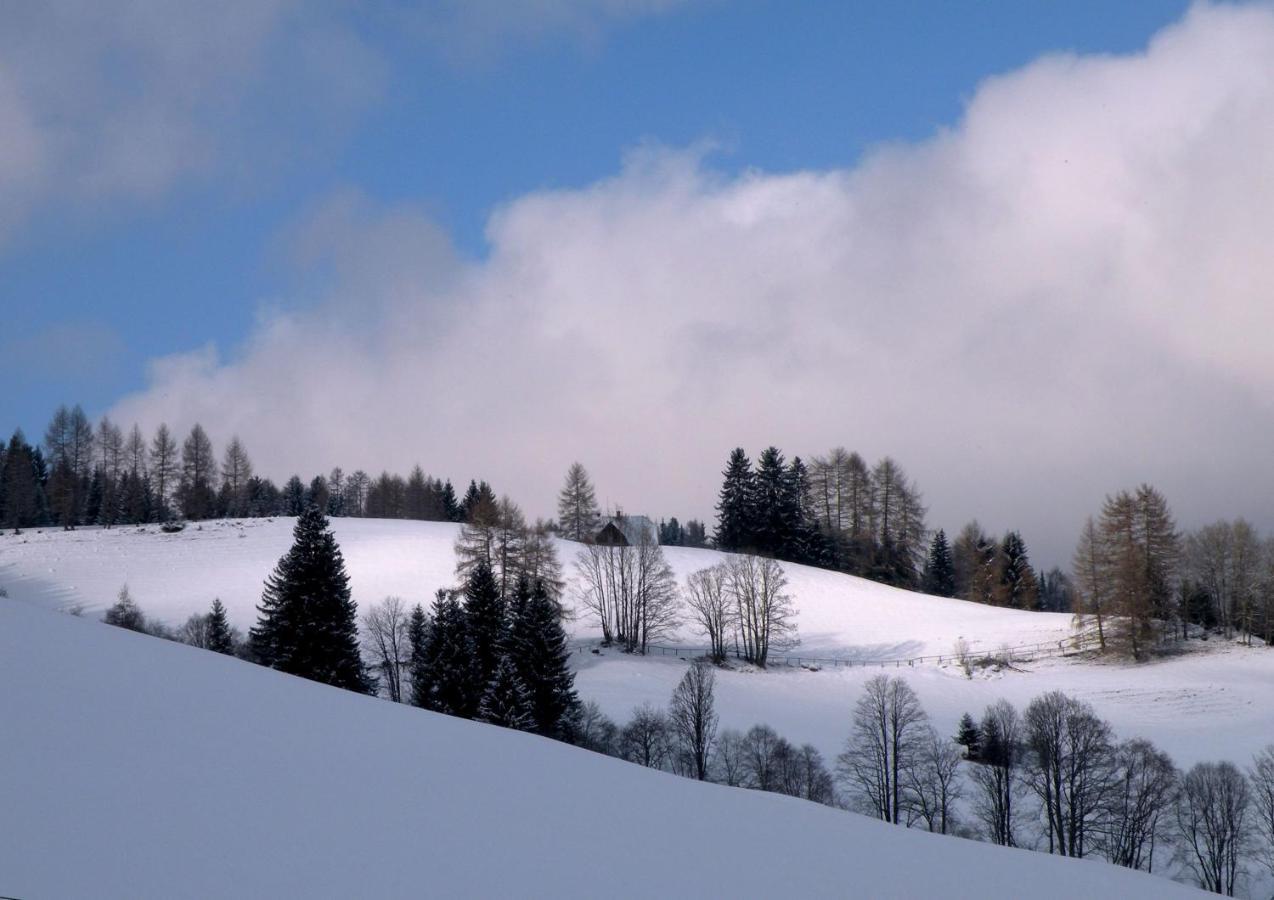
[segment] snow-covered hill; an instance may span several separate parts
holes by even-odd
[[[542,739],[338,691],[220,656],[43,610],[16,600],[0,600],[0,807],[5,825],[0,847],[0,896],[166,899],[205,897],[629,896],[987,897],[991,896],[1165,898],[1198,894],[1159,878],[1108,866],[909,831],[795,799],[690,782]]]
[[[880,671],[871,661],[951,652],[959,636],[985,650],[1063,639],[1071,634],[1070,616],[1019,612],[901,591],[836,573],[794,565],[786,566],[802,641],[793,653],[853,660],[868,666],[725,673],[718,679],[718,703],[725,726],[743,728],[764,721],[797,743],[810,742],[832,759],[848,734],[850,711],[864,680]],[[1113,723],[1121,736],[1148,736],[1169,751],[1181,765],[1224,756],[1241,763],[1274,738],[1274,651],[1213,644],[1208,652],[1142,666],[1054,659],[1022,664],[1015,671],[980,671],[969,680],[955,664],[893,668],[906,674],[938,727],[951,734],[962,711],[977,712],[1001,696],[1021,705],[1044,691],[1060,688],[1089,701]],[[100,614],[125,582],[145,612],[176,625],[220,596],[234,624],[245,630],[254,620],[263,581],[291,542],[292,519],[205,523],[170,536],[152,528],[83,529],[68,533],[54,529],[0,537],[0,585],[13,597],[50,608],[82,606],[89,615]],[[427,604],[438,587],[454,584],[455,525],[394,520],[335,519],[333,525],[347,562],[355,598],[364,604],[392,595]],[[674,656],[639,659],[612,652],[576,655],[579,691],[621,721],[642,701],[664,705],[687,664]],[[722,559],[716,551],[667,548],[667,557],[680,577]],[[578,545],[560,541],[558,550],[569,575]],[[570,626],[581,639],[597,634],[586,614]],[[702,645],[703,639],[686,626],[678,637],[687,644]]]

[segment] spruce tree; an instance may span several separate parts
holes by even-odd
[[[778,448],[771,446],[764,450],[759,458],[756,472],[753,482],[753,515],[752,542],[750,547],[761,554],[789,558],[787,550],[795,529],[796,510],[788,481],[785,460]]]
[[[534,722],[531,712],[530,695],[509,655],[501,657],[491,680],[488,685],[480,703],[477,717],[479,721],[508,728],[525,731],[533,730]]]
[[[206,648],[215,652],[230,655],[234,655],[234,639],[228,621],[225,609],[219,598],[215,598],[207,619],[207,627]]]
[[[970,714],[966,712],[960,720],[955,741],[966,748],[966,758],[970,761],[978,761],[981,750],[981,733],[978,726]]]
[[[521,679],[530,695],[533,730],[540,734],[560,739],[570,739],[580,707],[574,687],[574,675],[569,666],[569,651],[558,608],[543,583],[537,582],[525,604],[512,622],[509,643],[509,654]]]
[[[425,663],[426,655],[426,647],[429,631],[429,621],[421,604],[416,604],[412,611],[408,626],[409,666],[411,677],[411,687],[410,700],[411,704],[420,707],[426,707],[429,695],[429,685]]]
[[[505,606],[491,566],[486,560],[480,559],[471,572],[465,590],[467,622],[473,648],[473,661],[479,683],[485,686],[492,678],[499,663],[506,636],[506,623]]]
[[[267,579],[256,626],[250,632],[253,652],[263,664],[279,670],[354,691],[369,692],[372,686],[364,669],[359,647],[356,619],[357,610],[352,598],[342,555],[328,524],[326,516],[317,506],[310,505],[299,518],[294,529],[294,543]]]
[[[441,498],[444,520],[451,522],[460,522],[462,517],[461,507],[457,499],[455,490],[449,478],[444,484],[442,488]]]
[[[1029,561],[1025,544],[1019,533],[1011,530],[1006,535],[1001,545],[1001,590],[1003,597],[1003,605],[1016,609],[1029,610],[1037,610],[1040,604],[1039,585],[1035,572]]]
[[[466,611],[457,598],[449,592],[440,591],[432,609],[432,626],[425,644],[423,667],[418,677],[426,692],[424,707],[435,711],[471,719],[476,715],[485,686],[478,677]]]
[[[956,597],[955,571],[950,548],[944,530],[940,528],[933,537],[929,550],[923,576],[923,591],[928,594],[941,597]]]
[[[755,478],[750,461],[742,448],[736,448],[731,454],[723,474],[723,481],[717,506],[718,520],[715,538],[717,548],[727,551],[750,549],[754,541],[756,512],[755,505]]]

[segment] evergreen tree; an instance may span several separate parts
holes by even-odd
[[[421,605],[417,604],[412,611],[408,626],[409,666],[411,677],[411,688],[410,701],[412,705],[426,708],[430,691],[425,662],[426,658],[426,649],[430,626],[426,613]]]
[[[441,499],[444,521],[459,522],[462,518],[461,508],[456,496],[455,490],[449,478],[443,485]]]
[[[227,617],[225,609],[219,598],[215,598],[207,619],[206,649],[227,655],[234,655],[234,638]]]
[[[294,543],[267,579],[257,622],[251,633],[252,650],[262,663],[278,670],[359,692],[370,692],[371,684],[364,669],[359,646],[356,619],[357,610],[352,598],[343,558],[323,512],[315,506],[308,507],[298,519],[294,531]]]
[[[425,644],[423,665],[419,674],[412,673],[426,692],[423,705],[427,709],[471,719],[476,715],[485,686],[480,680],[474,663],[473,644],[469,631],[466,610],[451,592],[439,591],[432,610],[432,625]],[[414,682],[413,693],[417,690]]]
[[[981,733],[977,724],[970,714],[966,712],[960,720],[955,741],[966,748],[966,758],[970,761],[978,761],[981,748]]]
[[[471,572],[465,588],[466,608],[469,635],[472,641],[473,660],[479,684],[486,685],[494,677],[506,638],[506,626],[505,605],[491,566],[484,560],[479,560]]]
[[[750,461],[742,448],[736,448],[731,454],[723,474],[724,478],[716,508],[718,516],[715,540],[717,548],[727,551],[750,549],[755,540],[756,505],[755,477]]]
[[[599,519],[599,512],[593,486],[585,469],[581,463],[575,461],[568,471],[564,485],[559,495],[558,508],[558,521],[563,537],[575,541],[583,541],[593,536],[597,531]]]
[[[305,509],[305,488],[299,476],[293,475],[284,486],[284,516],[301,516]]]
[[[579,701],[574,688],[574,674],[569,665],[569,651],[558,607],[543,584],[537,582],[511,625],[509,652],[518,673],[530,695],[533,730],[541,735],[568,740],[573,733],[579,709]]]
[[[33,525],[36,520],[36,499],[38,490],[37,471],[32,448],[27,443],[21,430],[15,430],[5,451],[3,473],[0,479],[3,483],[5,498],[0,528],[11,528],[15,534],[19,534],[21,529]]]
[[[759,458],[753,485],[754,492],[753,509],[752,549],[761,554],[788,559],[787,549],[795,528],[796,512],[788,483],[785,461],[778,448],[771,446],[764,450]]]
[[[923,578],[923,591],[928,594],[941,597],[956,597],[955,571],[950,548],[944,530],[939,529],[933,537],[927,558]]]
[[[479,705],[477,720],[494,725],[524,731],[533,730],[534,720],[531,713],[531,703],[528,691],[519,676],[512,660],[507,655],[501,657]]]
[[[1010,531],[1005,536],[1000,548],[1001,566],[1002,605],[1021,610],[1038,610],[1040,605],[1039,583],[1034,570],[1029,561],[1025,544],[1018,531]]]

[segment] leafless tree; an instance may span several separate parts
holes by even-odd
[[[411,644],[409,636],[410,612],[400,598],[391,596],[366,610],[362,617],[362,641],[364,650],[372,660],[372,664],[380,673],[390,700],[397,702],[402,702],[404,680],[411,653]]]
[[[252,466],[246,450],[237,435],[231,439],[224,452],[221,470],[222,481],[229,499],[229,507],[226,511],[231,517],[241,517],[247,513],[247,484],[252,475]]]
[[[988,707],[981,722],[979,762],[971,768],[970,777],[974,787],[973,811],[981,823],[989,840],[993,843],[1006,846],[1017,846],[1017,827],[1021,814],[1018,803],[1022,792],[1021,775],[1022,735],[1022,717],[1008,701],[1000,700]]]
[[[909,821],[921,820],[930,832],[949,833],[954,824],[954,808],[963,795],[963,785],[959,777],[960,764],[963,760],[963,748],[928,726],[920,743],[914,765],[904,771],[904,803]]]
[[[576,570],[579,577],[577,588],[582,605],[593,613],[603,629],[603,639],[606,643],[619,642],[627,652],[645,653],[649,644],[667,634],[678,624],[679,601],[675,579],[654,536],[643,533],[635,543],[609,544],[587,543],[576,558]]]
[[[728,558],[725,582],[732,602],[744,659],[761,667],[766,665],[771,648],[789,645],[796,639],[795,611],[791,596],[785,592],[787,581],[782,565],[774,559],[749,555],[735,555]]]
[[[718,738],[716,752],[713,757],[713,780],[729,786],[742,786],[746,777],[745,756],[745,743],[743,735],[735,730],[728,729],[721,732]]]
[[[1184,777],[1176,808],[1176,815],[1181,861],[1196,877],[1200,886],[1215,893],[1232,896],[1241,871],[1241,862],[1249,841],[1246,828],[1251,802],[1249,785],[1242,772],[1229,762],[1196,764]]]
[[[555,544],[547,522],[538,519],[527,531],[522,543],[521,557],[518,561],[518,575],[527,577],[531,583],[541,582],[562,611],[560,601],[565,585],[561,564],[558,558]]]
[[[798,748],[789,746],[787,752],[781,755],[781,776],[784,788],[784,793],[827,805],[835,805],[836,799],[833,776],[827,769],[821,753],[810,744],[805,744]]]
[[[716,738],[718,720],[714,704],[714,689],[715,677],[711,664],[704,660],[695,660],[673,693],[669,711],[669,720],[671,735],[678,751],[688,762],[687,769],[697,780],[707,780],[710,759]]]
[[[779,792],[782,784],[781,760],[787,749],[785,741],[768,725],[754,725],[742,738],[743,785],[762,791]]]
[[[877,675],[868,681],[854,711],[851,732],[845,751],[838,757],[838,773],[847,786],[850,797],[864,812],[896,824],[903,822],[904,785],[913,779],[912,770],[918,763],[926,734],[927,718],[914,692],[902,678]]]
[[[1267,866],[1274,872],[1274,744],[1270,744],[1255,755],[1249,776],[1252,792],[1253,812],[1255,816],[1257,828],[1263,843],[1263,855]]]
[[[1169,816],[1175,802],[1179,777],[1171,758],[1146,740],[1134,739],[1123,743],[1115,749],[1116,777],[1111,787],[1097,830],[1099,849],[1111,863],[1152,872],[1156,847],[1165,839]]]
[[[345,487],[344,506],[346,515],[356,517],[366,515],[366,502],[371,483],[371,477],[363,470],[359,469],[346,478]]]
[[[671,761],[671,752],[668,717],[647,703],[634,709],[633,718],[620,732],[620,750],[622,758],[650,768],[667,769]]]
[[[1028,705],[1024,717],[1024,767],[1027,784],[1040,800],[1045,821],[1049,853],[1082,858],[1091,848],[1087,840],[1091,830],[1095,829],[1115,779],[1111,728],[1088,704],[1070,697],[1059,691],[1052,691],[1037,698]]]
[[[1074,614],[1076,629],[1084,629],[1091,620],[1095,626],[1100,650],[1106,650],[1105,617],[1109,606],[1107,572],[1108,565],[1105,556],[1105,551],[1095,522],[1090,516],[1085,522],[1073,559],[1073,578],[1077,591],[1077,602]]]
[[[186,644],[203,649],[208,649],[208,614],[195,613],[188,618],[177,633],[177,639]]]
[[[605,715],[596,701],[590,700],[582,704],[578,718],[574,741],[577,745],[609,756],[619,756],[619,729],[613,721]]]
[[[737,609],[728,590],[728,570],[724,563],[692,572],[687,578],[684,594],[687,606],[701,631],[708,636],[712,661],[719,664],[725,661],[728,640],[737,627]]]

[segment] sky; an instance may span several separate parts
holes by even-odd
[[[458,482],[483,476],[535,515],[549,515],[566,466],[584,461],[606,503],[649,515],[710,518],[721,467],[734,445],[812,457],[836,445],[898,460],[924,493],[932,526],[954,531],[974,516],[991,531],[1020,528],[1039,561],[1065,564],[1082,521],[1109,492],[1148,480],[1163,489],[1185,527],[1239,514],[1272,529],[1273,270],[1266,247],[1274,217],[1274,6],[1167,2],[791,3],[762,0],[559,0],[375,5],[289,2],[130,4],[65,2],[0,5],[0,310],[0,426],[39,435],[57,403],[81,403],[91,415],[185,430],[200,420],[219,447],[238,433],[264,474],[421,466]]]

